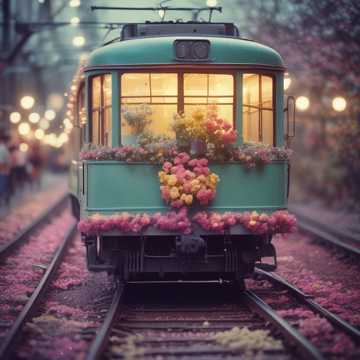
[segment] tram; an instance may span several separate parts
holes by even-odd
[[[78,84],[75,107],[75,124],[71,137],[73,155],[70,174],[70,188],[73,212],[79,218],[79,228],[86,248],[88,269],[92,271],[107,271],[124,280],[177,279],[204,279],[217,278],[241,280],[253,272],[255,266],[272,271],[276,266],[276,252],[271,240],[275,233],[293,231],[296,219],[286,211],[289,182],[289,152],[287,144],[293,124],[287,115],[291,111],[284,101],[284,61],[273,48],[240,37],[237,27],[230,23],[168,22],[154,23],[148,22],[123,25],[120,38],[93,51],[82,71],[82,79]]]

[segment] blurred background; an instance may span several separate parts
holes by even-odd
[[[239,27],[241,36],[262,42],[276,49],[284,58],[287,68],[284,86],[288,95],[294,95],[296,99],[297,116],[296,135],[291,147],[295,150],[291,168],[291,201],[311,201],[336,209],[357,212],[360,204],[360,98],[360,2],[356,0],[174,0],[161,2],[169,6],[223,6],[222,14],[214,13],[212,21],[233,22]],[[0,133],[11,135],[11,151],[18,168],[17,178],[20,184],[30,175],[31,181],[38,182],[44,168],[65,172],[68,164],[67,147],[72,125],[67,115],[67,100],[70,93],[72,81],[81,60],[86,58],[90,51],[118,34],[120,24],[126,22],[160,21],[164,14],[160,12],[101,11],[91,12],[90,5],[123,6],[159,6],[161,1],[145,0],[141,1],[95,0],[0,0],[0,42]],[[202,14],[180,12],[166,15],[166,20],[202,20]]]

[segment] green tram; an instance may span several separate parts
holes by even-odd
[[[162,165],[145,161],[120,161],[116,159],[82,159],[78,156],[85,143],[95,148],[112,149],[132,146],[136,141],[126,120],[127,111],[146,105],[149,131],[156,136],[176,137],[170,126],[175,114],[190,113],[199,109],[205,111],[214,103],[219,116],[230,123],[237,133],[235,146],[243,146],[249,143],[277,148],[286,147],[289,126],[284,108],[284,64],[280,55],[273,49],[253,41],[240,38],[236,26],[228,23],[164,23],[129,24],[123,27],[120,38],[92,52],[84,69],[82,79],[78,88],[76,104],[76,122],[72,135],[73,160],[71,168],[70,183],[73,213],[81,220],[96,217],[108,218],[119,213],[166,213],[170,208],[160,196],[158,173]],[[202,279],[219,278],[240,280],[252,272],[255,266],[273,270],[276,265],[276,252],[271,242],[272,234],[255,234],[244,226],[236,225],[220,233],[194,226],[191,234],[157,228],[150,225],[137,233],[103,229],[91,234],[82,232],[82,238],[86,247],[88,269],[92,271],[107,271],[127,280],[172,279]],[[221,213],[230,212],[247,212],[270,213],[286,209],[289,183],[289,159],[277,159],[262,167],[252,169],[233,161],[210,161],[209,168],[220,177],[215,196],[205,210]],[[263,261],[270,256],[271,262]]]

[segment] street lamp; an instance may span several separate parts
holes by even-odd
[[[290,87],[291,83],[291,79],[289,73],[285,73],[284,76],[284,90],[286,90]]]
[[[85,37],[81,35],[77,36],[75,36],[72,41],[73,45],[76,47],[81,47],[85,45],[86,41]]]
[[[296,108],[301,111],[305,111],[309,108],[310,102],[308,97],[304,96],[301,96],[296,99]]]

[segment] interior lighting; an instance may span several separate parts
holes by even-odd
[[[24,136],[29,134],[31,129],[30,130],[30,125],[27,123],[24,122],[19,124],[18,129],[19,134]]]
[[[21,120],[21,114],[18,112],[11,112],[9,118],[10,118],[10,122],[14,124],[16,124],[20,122]]]
[[[19,146],[20,151],[25,152],[27,152],[29,148],[28,144],[24,143],[21,143]]]
[[[310,102],[308,97],[304,96],[301,96],[296,99],[296,108],[301,111],[305,111],[309,108]]]
[[[286,90],[290,87],[291,83],[291,79],[289,75],[289,73],[285,73],[284,76],[284,90]]]
[[[49,121],[45,119],[41,119],[39,125],[40,128],[44,130],[47,130],[49,127],[50,126]]]
[[[32,108],[33,107],[35,103],[35,99],[31,96],[25,95],[27,96],[22,97],[20,101],[20,104],[22,108],[27,110]]]
[[[344,97],[338,96],[339,97],[335,97],[332,101],[332,106],[335,111],[340,112],[344,111],[346,109],[347,103]]]
[[[46,110],[44,115],[47,120],[51,121],[55,119],[56,115],[55,111],[51,109],[47,109],[49,110]]]
[[[81,47],[85,45],[86,41],[84,36],[80,35],[79,36],[75,36],[72,41],[73,45],[76,47]]]
[[[206,4],[207,4],[208,7],[213,7],[217,6],[217,0],[207,0]]]
[[[38,113],[34,112],[28,115],[30,116],[28,118],[31,123],[35,124],[39,122],[40,120],[40,115]]]
[[[77,26],[80,22],[80,18],[76,16],[74,17],[72,17],[70,21],[70,22],[73,26]]]
[[[45,134],[44,130],[42,129],[36,129],[34,134],[36,139],[38,140],[42,140],[44,138]]]
[[[81,1],[79,0],[70,0],[69,5],[71,7],[79,7],[81,5]]]

